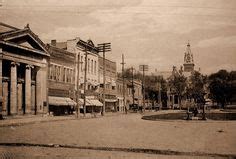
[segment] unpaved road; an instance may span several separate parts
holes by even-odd
[[[21,143],[44,144],[56,144],[93,147],[102,147],[127,148],[153,149],[156,150],[169,150],[179,152],[187,152],[211,154],[216,154],[236,155],[236,121],[230,121],[225,122],[221,121],[150,121],[142,120],[140,114],[129,114],[127,115],[112,116],[108,117],[88,119],[84,120],[72,120],[38,123],[20,126],[0,127],[0,143]],[[1,146],[1,150],[8,150],[14,152],[13,150],[23,151],[27,154],[33,154],[34,149],[39,149],[39,153],[44,150],[49,154],[54,154],[54,151],[60,155],[67,154],[67,152],[72,151],[76,154],[87,154],[87,152],[99,158],[96,154],[104,155],[104,158],[109,158],[109,156],[115,158],[123,158],[119,155],[129,156],[125,158],[130,158],[137,155],[139,156],[145,155],[141,158],[151,155],[152,157],[159,154],[149,154],[113,151],[83,150],[76,149],[71,150],[63,148],[59,148],[27,147],[7,147]],[[172,155],[171,157],[176,158],[183,157],[184,156],[176,156]],[[168,157],[165,155],[159,155],[159,157]],[[33,151],[26,151],[31,148]],[[185,157],[194,157],[190,155]],[[57,149],[63,149],[61,151]]]

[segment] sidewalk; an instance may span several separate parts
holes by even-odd
[[[94,118],[98,118],[103,117],[101,114],[97,114],[94,116],[93,114],[87,113],[85,117],[83,114],[80,114],[80,118],[76,118],[76,116],[75,114],[71,115],[59,116],[54,116],[45,114],[41,115],[25,115],[10,117],[10,116],[5,118],[4,120],[0,120],[0,127],[15,126],[19,126],[23,125],[36,123],[51,122],[55,121],[72,120],[89,119]],[[117,112],[115,113],[107,112],[104,117],[107,117],[112,116],[125,114],[122,112]]]

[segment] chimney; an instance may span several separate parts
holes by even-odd
[[[56,46],[56,42],[57,43],[55,39],[53,40],[51,40],[51,44],[52,46]]]

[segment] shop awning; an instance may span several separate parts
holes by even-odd
[[[89,99],[86,99],[86,106],[92,106],[93,105]],[[80,105],[82,105],[82,107],[84,103],[84,99],[80,98],[79,101]]]
[[[86,99],[86,106],[103,106],[103,105],[99,100],[95,99]],[[79,101],[81,106],[82,105],[84,104],[84,99],[80,98]]]
[[[103,102],[102,104],[99,100],[95,99],[90,99],[90,102],[93,103],[94,106],[103,106]]]
[[[105,99],[105,102],[117,102],[117,99]]]
[[[65,97],[59,97],[53,96],[49,96],[49,105],[60,106],[75,106],[76,104],[76,102],[69,98]]]

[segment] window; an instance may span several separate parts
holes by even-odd
[[[60,81],[60,79],[61,71],[60,73],[61,67],[60,66],[56,66],[56,81]]]
[[[91,74],[93,74],[93,60],[91,60]]]
[[[82,64],[83,60],[83,56],[81,56],[81,61],[80,59],[81,63],[81,72],[83,72],[83,65]]]
[[[97,66],[96,65],[96,61],[94,61],[94,70],[95,76],[97,72],[96,73]]]
[[[52,79],[52,66],[54,65],[50,64],[49,71],[49,79]]]
[[[68,80],[69,75],[68,68],[66,68],[66,83],[69,82],[69,78]]]
[[[66,77],[67,71],[66,73],[66,68],[64,68],[63,75],[63,82],[66,82],[67,78]]]
[[[90,59],[88,59],[87,66],[88,66],[87,69],[88,73],[90,73]]]
[[[54,64],[52,67],[52,72],[53,80],[56,80],[56,72],[55,72],[56,70],[56,66]]]

